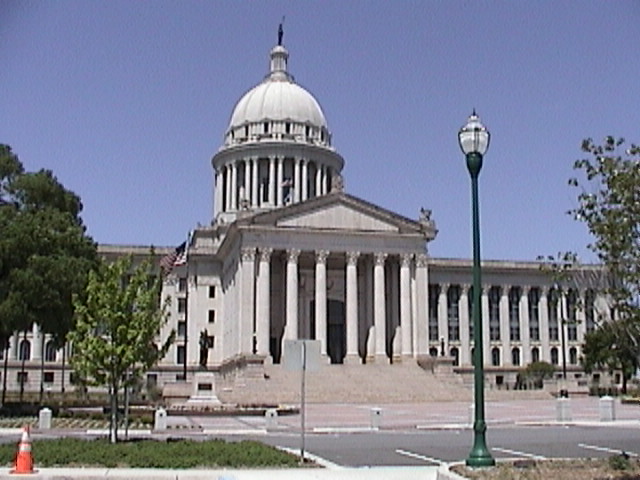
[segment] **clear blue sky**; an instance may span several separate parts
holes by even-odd
[[[284,43],[290,52],[289,66],[298,83],[311,91],[323,106],[337,149],[345,157],[345,185],[349,193],[414,219],[421,207],[432,209],[440,233],[429,249],[433,256],[467,257],[471,255],[469,178],[457,141],[456,133],[474,107],[493,135],[480,178],[483,259],[527,259],[561,250],[576,250],[586,256],[587,229],[564,213],[576,203],[576,192],[566,185],[584,137],[599,139],[610,133],[640,143],[640,1],[567,1],[406,1],[238,2],[206,1],[42,1],[2,0],[0,8],[0,142],[10,144],[28,169],[51,168],[63,184],[81,196],[88,231],[99,243],[177,245],[197,222],[209,224],[212,212],[212,155],[219,149],[234,103],[268,71],[268,52],[275,42],[278,23],[286,14]]]

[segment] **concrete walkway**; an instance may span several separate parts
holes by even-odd
[[[437,480],[437,467],[390,467],[386,468],[334,469],[301,468],[297,469],[251,470],[181,470],[135,469],[101,469],[97,468],[77,469],[55,469],[47,468],[39,469],[37,473],[26,475],[10,475],[6,468],[0,475],[0,480],[6,480],[20,478],[28,478],[52,480],[67,480],[71,479],[94,480],[114,479],[123,480],[135,479],[154,480],[301,480],[431,480]]]

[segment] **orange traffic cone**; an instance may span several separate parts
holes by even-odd
[[[9,473],[14,474],[27,474],[34,473],[31,441],[29,431],[29,426],[24,426],[22,435],[15,461],[15,468]]]

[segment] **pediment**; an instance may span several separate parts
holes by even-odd
[[[281,218],[276,223],[277,226],[286,227],[309,228],[318,229],[334,229],[344,230],[396,232],[399,230],[397,225],[355,209],[351,206],[340,204],[329,205],[314,211],[302,212],[298,215]]]
[[[330,230],[340,230],[354,232],[409,233],[424,233],[424,225],[353,196],[341,192],[327,195],[296,204],[255,215],[239,222],[245,225],[261,225],[287,229]]]

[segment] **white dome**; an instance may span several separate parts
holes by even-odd
[[[314,97],[306,90],[288,79],[281,80],[268,77],[265,81],[255,87],[245,94],[235,106],[230,120],[229,129],[247,124],[269,121],[286,121],[306,124],[316,127],[327,127],[326,120],[320,106]]]
[[[325,117],[319,104],[311,93],[295,83],[287,71],[288,52],[282,45],[278,45],[270,51],[270,71],[263,81],[243,95],[234,108],[225,136],[223,148],[228,148],[240,145],[267,142],[283,142],[304,143],[331,149],[331,137]]]

